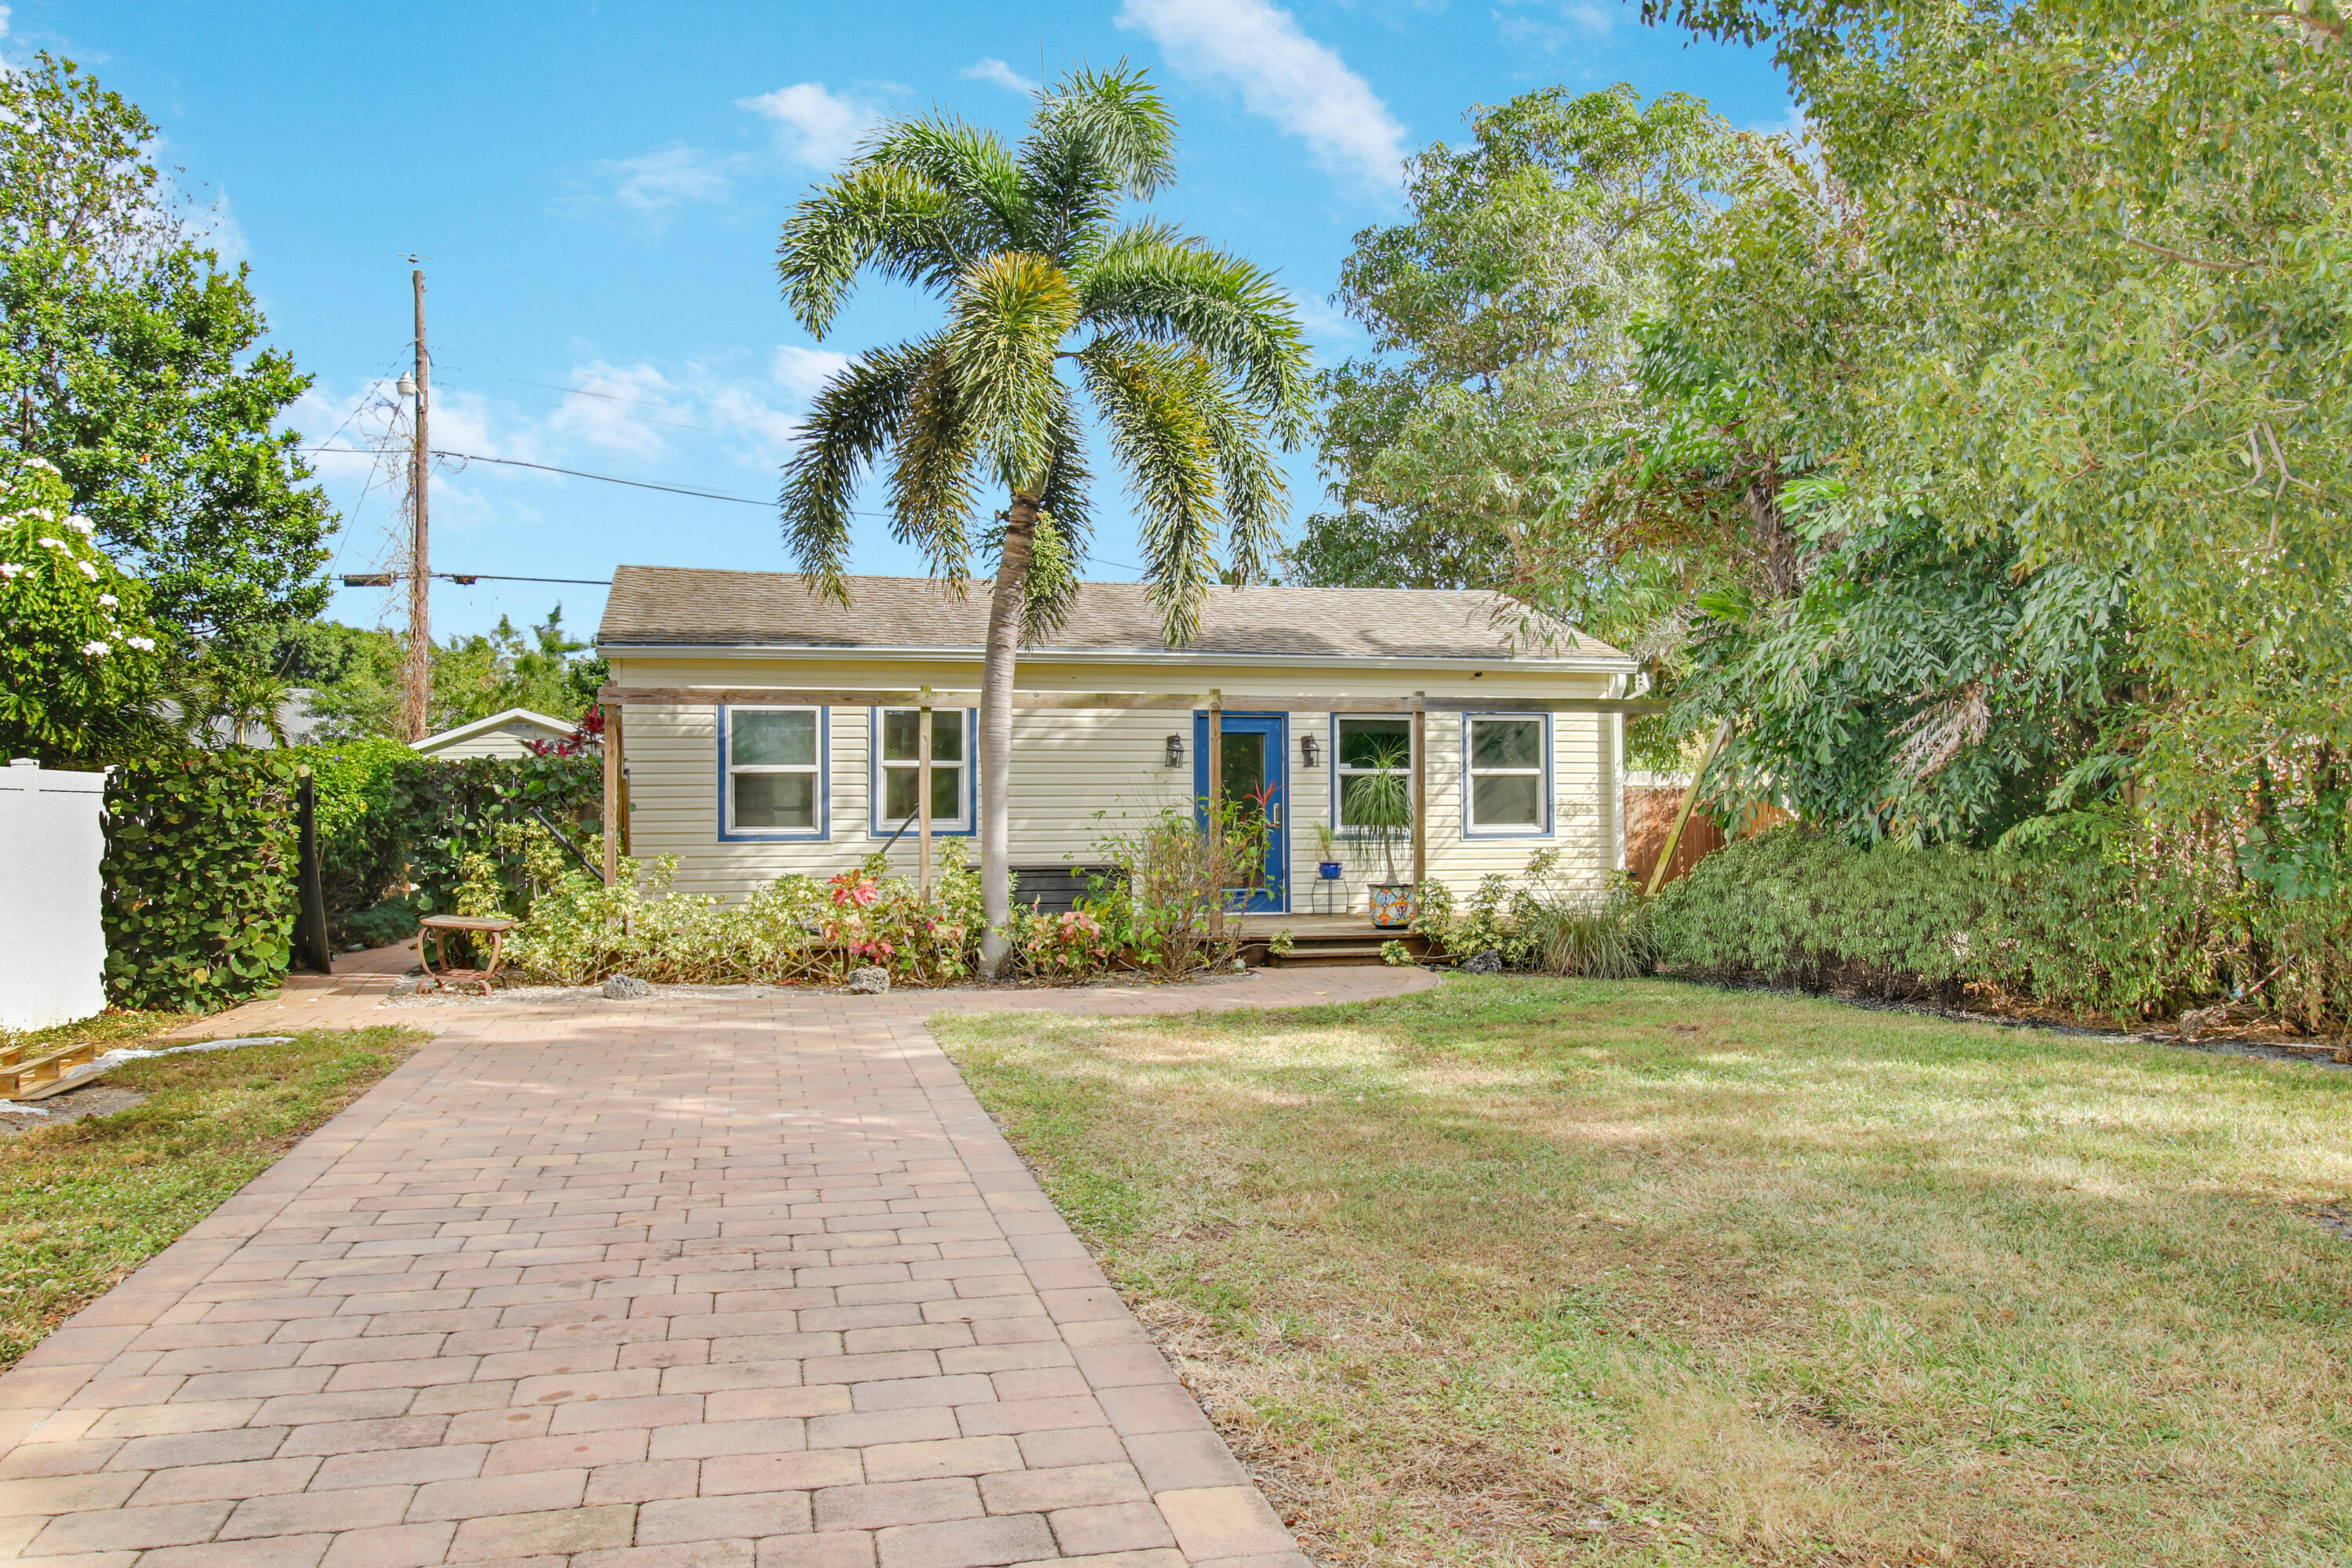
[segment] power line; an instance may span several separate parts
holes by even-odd
[[[431,455],[464,461],[476,461],[529,468],[632,487],[706,499],[765,507],[776,504],[771,500],[755,500],[704,489],[664,485],[515,459],[435,448]],[[307,453],[325,452],[344,455],[381,455],[369,449],[330,447],[302,448]]]

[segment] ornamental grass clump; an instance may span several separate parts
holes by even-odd
[[[1535,852],[1517,879],[1498,873],[1483,878],[1471,896],[1457,906],[1442,883],[1423,887],[1416,928],[1457,961],[1492,952],[1503,967],[1590,978],[1627,978],[1648,972],[1652,952],[1647,905],[1622,876],[1599,886],[1564,872],[1559,850],[1549,848]]]

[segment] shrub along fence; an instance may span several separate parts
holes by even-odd
[[[1953,1005],[1972,986],[2000,1005],[2128,1022],[2168,1018],[2193,1008],[2231,1004],[2319,1035],[2352,1027],[2352,889],[2287,898],[2240,876],[2225,846],[2156,839],[2136,826],[2084,822],[2076,832],[2019,852],[1857,845],[1790,826],[1722,849],[1661,892],[1650,913],[1650,937],[1661,973]]]
[[[298,902],[297,764],[283,752],[189,752],[118,765],[108,781],[107,852],[102,866],[108,998],[121,1006],[196,1011],[228,1005],[277,987],[289,964]]]
[[[309,749],[299,754],[318,779],[319,823],[327,904],[339,927],[362,940],[391,940],[414,930],[416,916],[454,910],[468,874],[467,855],[487,856],[498,883],[519,900],[526,892],[530,875],[516,839],[499,829],[531,820],[536,807],[583,847],[601,833],[601,763],[593,757],[564,756],[440,761],[424,758],[399,742],[372,740]]]

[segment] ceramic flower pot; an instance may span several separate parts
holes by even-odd
[[[1342,862],[1326,860],[1318,863],[1318,868],[1319,879],[1327,880],[1337,880],[1341,878],[1343,871]]]
[[[1371,921],[1377,929],[1400,930],[1410,927],[1412,918],[1412,884],[1388,883],[1371,885],[1369,889]]]

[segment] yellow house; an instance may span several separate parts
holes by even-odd
[[[1098,864],[1097,841],[1159,812],[1208,797],[1210,755],[1218,755],[1222,794],[1256,795],[1276,829],[1249,907],[1276,913],[1363,911],[1368,883],[1390,879],[1377,852],[1349,840],[1351,787],[1386,755],[1410,769],[1421,803],[1411,844],[1397,850],[1396,879],[1433,879],[1464,894],[1486,873],[1518,871],[1533,850],[1551,846],[1597,885],[1623,861],[1623,724],[1637,671],[1633,658],[1491,593],[1255,586],[1211,590],[1191,646],[1171,650],[1140,584],[1089,583],[1060,631],[1019,656],[1013,731],[1009,854],[1026,898],[1066,899],[1070,867]],[[626,843],[606,852],[677,858],[679,890],[743,896],[789,871],[830,876],[884,848],[893,868],[914,876],[921,850],[922,712],[930,710],[930,835],[937,840],[977,832],[977,722],[988,584],[961,595],[932,578],[852,577],[847,607],[817,599],[796,574],[620,566],[597,639],[612,672],[606,703],[607,823],[625,822]],[[1321,876],[1317,825],[1338,826],[1342,877]]]

